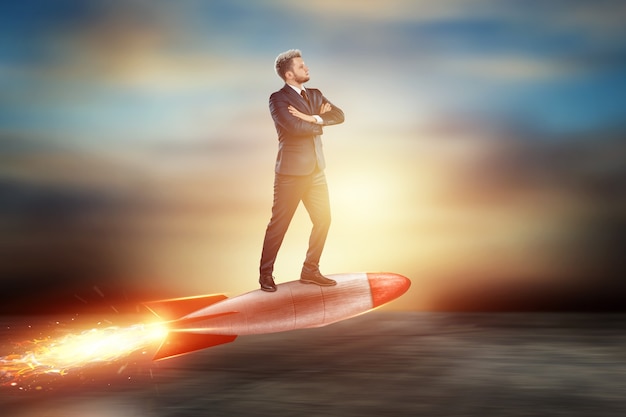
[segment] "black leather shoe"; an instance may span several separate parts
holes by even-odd
[[[336,285],[336,281],[325,277],[318,271],[311,273],[303,271],[301,275],[300,282],[308,284],[315,284],[321,286],[332,286]]]
[[[274,281],[274,277],[270,275],[265,275],[267,276],[261,276],[259,280],[260,286],[261,286],[261,290],[269,292],[274,292],[278,289]]]

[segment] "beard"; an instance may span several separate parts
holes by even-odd
[[[303,75],[305,76],[295,76],[297,77],[293,80],[300,84],[303,84],[309,81],[310,79],[311,78],[307,75]]]

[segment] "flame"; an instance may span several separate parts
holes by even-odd
[[[54,339],[36,339],[19,345],[32,346],[32,349],[25,352],[0,357],[0,385],[18,387],[26,380],[43,375],[58,375],[63,376],[76,369],[99,364],[108,364],[126,357],[137,351],[144,349],[156,342],[164,339],[168,331],[164,323],[153,323],[151,324],[138,324],[126,327],[110,327],[99,329],[93,328],[77,334],[70,334]]]

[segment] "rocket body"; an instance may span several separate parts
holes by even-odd
[[[272,293],[255,290],[233,298],[218,295],[212,296],[160,301],[146,305],[159,316],[170,316],[170,334],[153,359],[161,359],[232,341],[239,335],[263,334],[323,326],[353,317],[376,308],[398,297],[407,291],[410,285],[409,279],[401,275],[389,273],[352,273],[327,275],[338,282],[336,286],[321,286],[294,281],[279,284],[276,292]]]

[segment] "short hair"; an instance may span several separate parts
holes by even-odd
[[[276,57],[275,64],[275,69],[278,76],[285,80],[285,76],[286,72],[292,69],[292,62],[293,58],[301,57],[301,51],[297,49],[291,49],[280,54]]]

